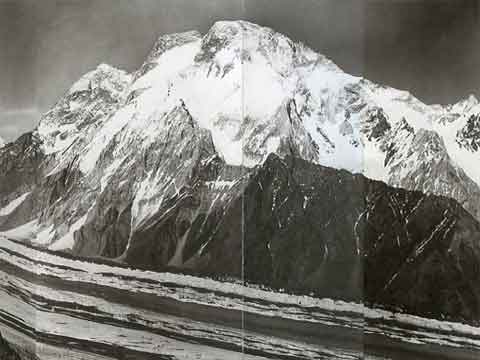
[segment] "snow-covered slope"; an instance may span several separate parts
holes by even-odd
[[[0,138],[0,147],[3,147],[5,143],[5,141],[1,136]]]
[[[33,221],[37,229],[42,229],[41,241],[56,249],[74,247],[82,238],[93,237],[94,229],[106,227],[105,217],[129,218],[129,226],[122,230],[122,241],[130,243],[130,234],[161,212],[173,209],[171,201],[185,196],[185,190],[192,187],[192,178],[220,161],[227,168],[247,169],[262,164],[269,154],[294,155],[314,163],[365,175],[392,185],[455,198],[473,215],[480,219],[479,120],[480,106],[473,96],[452,106],[426,105],[407,92],[375,84],[365,79],[347,74],[326,57],[270,29],[242,21],[216,22],[205,36],[193,31],[160,37],[143,64],[132,75],[103,64],[83,76],[41,120],[33,136],[40,141],[43,160],[39,169],[40,186],[11,191],[7,194],[4,206],[29,191],[28,199],[36,199],[36,211],[22,218],[24,223]],[[201,206],[212,211],[223,202],[242,186],[245,170],[222,170],[210,179],[216,191],[205,193]],[[81,245],[84,253],[96,253],[90,246]],[[109,241],[97,239],[100,249]],[[22,211],[19,205],[9,216]],[[18,224],[7,220],[0,219],[0,223]]]

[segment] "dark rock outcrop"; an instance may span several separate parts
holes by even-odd
[[[472,115],[468,118],[467,122],[464,127],[457,132],[457,141],[460,146],[465,148],[473,152],[480,150],[480,114]]]
[[[44,164],[45,156],[41,148],[41,142],[37,136],[33,133],[26,133],[13,142],[7,144],[0,149],[0,208],[5,207],[11,202],[23,195],[31,192],[42,184],[42,172]],[[35,207],[28,196],[22,207],[15,209],[15,213],[10,218],[0,215],[0,231],[26,223],[34,218],[36,211],[32,208]]]
[[[3,339],[3,338],[0,332],[0,360],[23,360],[17,353],[8,343],[7,341]]]
[[[233,238],[237,248],[243,247],[244,274],[245,280],[300,292],[314,292],[317,296],[359,300],[405,310],[414,313],[432,317],[480,321],[480,289],[477,282],[480,277],[480,224],[454,200],[390,187],[383,183],[370,180],[362,176],[311,164],[301,159],[270,156],[266,162],[250,179],[243,193],[225,216],[231,221],[225,221],[217,230],[214,239],[204,251],[211,256],[207,267],[219,272],[218,255],[223,254],[220,261],[224,263]],[[228,263],[239,263],[242,252],[237,252]],[[242,234],[231,235],[228,229],[242,229]]]

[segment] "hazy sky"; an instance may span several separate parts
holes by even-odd
[[[41,113],[45,111],[84,73],[103,62],[131,71],[139,66],[157,37],[164,33],[195,29],[205,32],[216,19],[245,19],[269,26],[307,44],[326,55],[348,72],[364,76],[372,80],[412,91],[417,96],[427,102],[451,103],[471,93],[479,95],[480,71],[480,21],[477,0],[144,0],[0,0],[0,136],[9,140],[34,127]]]

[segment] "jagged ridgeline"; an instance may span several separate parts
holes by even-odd
[[[480,321],[480,205],[479,122],[480,106],[473,96],[452,106],[426,105],[407,93],[347,74],[322,55],[270,29],[241,21],[216,23],[205,36],[195,32],[161,36],[143,64],[132,75],[104,64],[80,78],[42,119],[35,130],[0,148],[0,230],[7,237],[79,256],[110,259],[153,270],[173,269],[220,276],[244,277],[248,281],[304,293],[401,307],[415,313]]]

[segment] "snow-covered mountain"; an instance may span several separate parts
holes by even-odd
[[[3,147],[5,143],[5,141],[1,136],[0,138],[0,147]]]
[[[57,169],[64,167],[75,157],[79,170],[86,175],[107,168],[101,159],[114,138],[122,134],[113,151],[125,156],[134,141],[137,151],[145,151],[167,127],[167,118],[178,108],[184,109],[199,128],[209,131],[216,151],[229,164],[251,167],[262,163],[269,153],[285,154],[293,152],[304,159],[323,165],[350,171],[397,186],[455,198],[480,219],[480,179],[478,148],[478,130],[480,106],[474,96],[452,106],[427,106],[406,92],[374,84],[364,79],[346,74],[328,59],[272,30],[245,22],[217,22],[205,36],[192,32],[162,36],[138,71],[131,75],[102,64],[76,83],[67,94],[40,122],[37,133],[44,143],[44,153],[54,154]],[[108,165],[110,172],[121,166],[120,158],[114,156],[117,163]]]
[[[235,273],[242,267],[231,260],[241,252],[242,212],[250,213],[237,202],[246,198],[253,204],[256,198],[247,196],[254,180],[261,186],[269,186],[265,201],[269,208],[257,209],[259,214],[270,211],[260,231],[274,235],[285,227],[292,231],[292,217],[276,210],[287,204],[291,215],[306,211],[314,195],[301,186],[299,191],[279,190],[291,167],[282,165],[282,158],[309,162],[295,177],[295,182],[322,176],[321,165],[340,170],[339,182],[345,181],[346,171],[384,182],[394,187],[453,198],[478,220],[480,216],[480,119],[480,103],[472,97],[451,106],[426,105],[407,92],[375,84],[363,78],[347,74],[326,57],[270,29],[242,21],[216,22],[205,36],[195,32],[161,36],[138,70],[131,74],[103,64],[85,75],[43,116],[35,130],[0,150],[0,231],[13,238],[26,239],[42,246],[86,256],[104,256],[152,268],[167,266]],[[396,223],[404,225],[395,228],[399,249],[413,243],[422,248],[441,233],[447,241],[466,242],[477,251],[463,232],[477,233],[475,221],[445,200],[438,200],[438,210],[444,215],[433,218],[425,232],[412,231],[409,216],[424,206],[432,210],[437,202],[413,192],[405,200],[400,189],[382,188],[381,194],[391,197],[392,223],[379,222],[374,241],[382,238],[382,229]],[[334,214],[348,219],[348,257],[360,254],[358,221],[366,212],[360,201]],[[316,254],[325,259],[343,253],[334,242],[323,242]],[[368,204],[375,204],[367,180],[367,185],[351,188]],[[316,184],[313,189],[331,189],[329,194],[337,194],[340,188]],[[272,254],[274,246],[267,240],[262,249]],[[311,263],[307,261],[297,280],[307,274]],[[312,213],[309,221],[314,222],[320,215]],[[456,248],[457,260],[465,255]],[[411,198],[431,205],[411,203]]]
[[[476,217],[480,218],[480,179],[478,147],[480,143],[480,106],[473,96],[453,106],[425,105],[408,93],[372,83],[344,72],[328,59],[274,31],[246,22],[216,22],[205,37],[196,32],[167,35],[160,37],[143,65],[132,75],[104,64],[82,77],[49,112],[44,115],[33,135],[41,144],[39,150],[48,158],[43,166],[46,177],[53,178],[68,169],[81,176],[90,196],[81,195],[79,214],[70,214],[76,219],[86,214],[96,202],[97,195],[106,189],[109,181],[117,181],[136,160],[143,157],[146,165],[130,190],[134,199],[132,224],[141,222],[162,205],[158,189],[151,191],[152,186],[167,186],[173,175],[158,168],[150,169],[147,160],[160,144],[160,140],[185,125],[193,127],[192,138],[201,138],[229,165],[252,167],[262,163],[269,153],[294,154],[312,162],[365,175],[392,185],[455,198]],[[181,144],[171,144],[173,152],[183,152]],[[184,133],[177,139],[185,141]],[[40,222],[50,222],[44,216]]]

